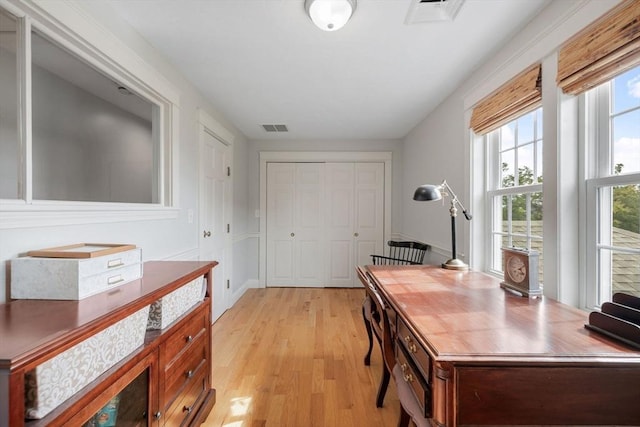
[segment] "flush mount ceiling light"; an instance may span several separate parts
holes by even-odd
[[[343,27],[348,21],[352,15],[356,7],[356,0],[305,0],[305,8],[311,19],[317,27],[325,31],[335,31]]]

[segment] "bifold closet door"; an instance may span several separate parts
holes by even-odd
[[[291,286],[312,287],[321,286],[344,287],[361,286],[355,275],[355,265],[371,264],[370,255],[383,252],[384,214],[384,163],[267,163],[267,204],[266,221],[267,225],[266,264],[267,286]]]
[[[384,163],[327,163],[325,168],[326,176],[325,202],[326,230],[326,258],[327,286],[342,287],[361,286],[355,275],[355,265],[371,264],[371,254],[382,253],[383,247],[384,211]]]
[[[294,286],[309,287],[324,286],[325,271],[323,258],[324,254],[324,212],[322,204],[324,193],[324,163],[268,163],[267,168],[267,286]]]

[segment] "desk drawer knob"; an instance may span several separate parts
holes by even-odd
[[[192,370],[190,370],[185,372],[185,376],[188,378],[192,378],[194,374],[194,371]]]
[[[154,419],[157,420],[159,420],[160,419],[162,415],[161,412],[156,412],[154,415]]]
[[[417,347],[410,336],[406,336],[405,339],[404,339],[407,344],[408,349],[413,353],[417,353]]]
[[[191,412],[193,407],[191,406],[184,406],[183,408],[183,412],[187,412],[189,415]]]
[[[193,341],[193,337],[190,335],[189,335],[185,337],[185,341],[188,343],[192,342]]]
[[[413,382],[414,379],[413,376],[409,370],[409,369],[406,363],[402,363],[401,366],[401,368],[405,382]]]

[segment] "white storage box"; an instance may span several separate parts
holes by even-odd
[[[79,300],[131,281],[140,278],[142,274],[141,249],[136,248],[120,252],[89,258],[64,258],[22,257],[11,260],[11,299],[38,299]]]
[[[25,374],[25,418],[40,419],[83,388],[143,344],[146,332],[146,326],[148,319],[149,305],[137,312],[101,331],[91,337],[38,366],[33,370]]]
[[[164,329],[189,310],[200,301],[203,301],[206,291],[206,285],[204,276],[201,276],[196,279],[188,283],[163,297],[152,304],[150,308],[147,329],[151,330]]]

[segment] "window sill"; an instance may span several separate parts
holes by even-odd
[[[114,203],[66,202],[53,202],[39,201],[28,204],[20,201],[2,200],[0,204],[0,229],[8,229],[91,224],[157,220],[178,218],[179,209],[174,207],[166,207],[156,204],[150,205]]]

